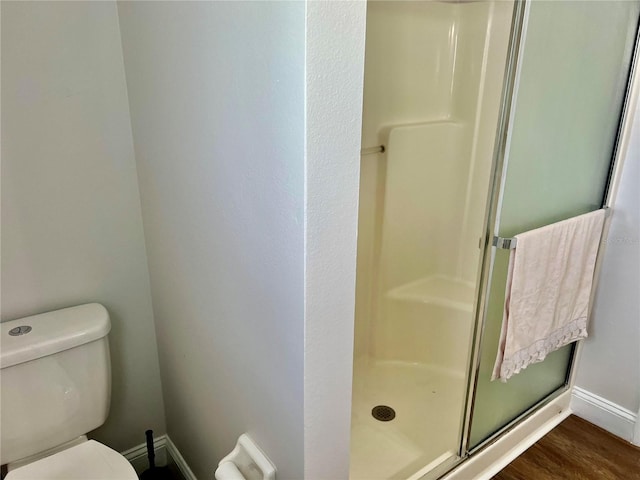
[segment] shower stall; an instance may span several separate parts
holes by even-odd
[[[575,345],[567,345],[505,383],[489,381],[498,346],[509,252],[493,246],[493,237],[506,237],[606,206],[617,137],[635,50],[640,4],[634,1],[532,2],[479,0],[475,1],[372,1],[368,3],[364,85],[356,297],[350,479],[435,479],[483,448],[508,428],[568,387]]]

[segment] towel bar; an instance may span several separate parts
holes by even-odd
[[[500,249],[508,249],[508,250],[516,248],[517,240],[516,238],[505,238],[497,236],[493,237],[492,245]]]
[[[517,242],[517,238],[507,238],[496,236],[493,237],[492,245],[497,248],[511,250],[516,248]],[[608,217],[612,212],[609,206],[602,207],[605,211],[605,215]]]

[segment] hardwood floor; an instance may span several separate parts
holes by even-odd
[[[492,479],[496,480],[640,480],[640,449],[576,416],[571,416],[563,422],[524,453]]]

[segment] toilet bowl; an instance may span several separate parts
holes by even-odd
[[[6,322],[0,325],[0,451],[0,464],[7,464],[8,472],[4,480],[138,480],[132,465],[119,453],[94,440],[88,440],[85,434],[106,422],[110,401],[111,379],[108,337],[110,322],[108,312],[101,304],[88,304]]]

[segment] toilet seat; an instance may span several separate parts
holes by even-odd
[[[9,471],[4,480],[134,480],[138,480],[138,476],[132,466],[122,455],[108,447],[93,440],[89,440],[80,444],[39,460]]]

